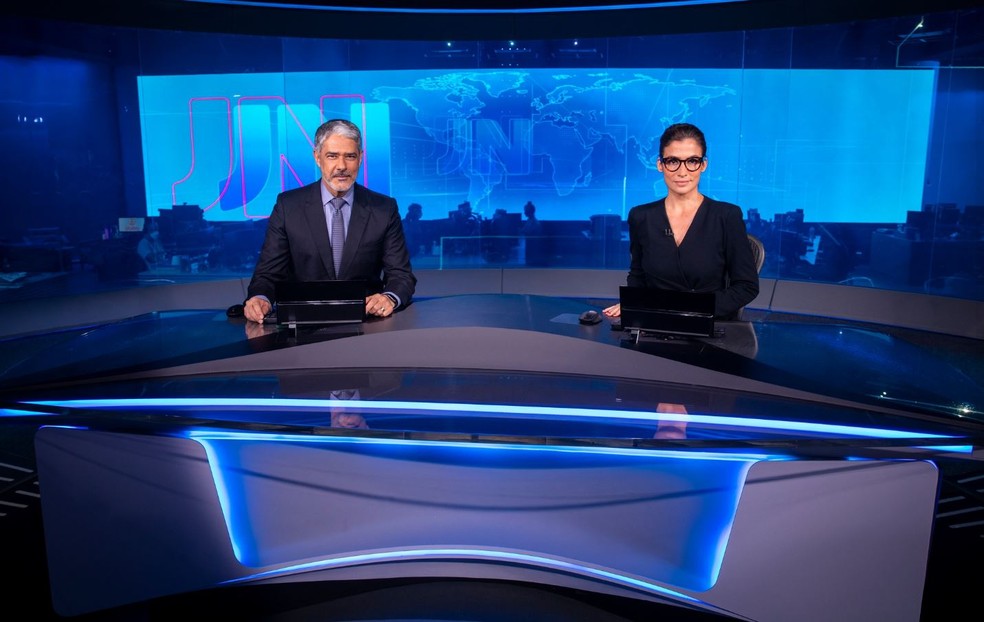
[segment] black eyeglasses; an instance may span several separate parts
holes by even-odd
[[[699,170],[706,159],[706,157],[701,157],[693,156],[684,160],[674,157],[669,157],[665,158],[661,157],[659,159],[665,169],[671,172],[676,172],[680,167],[683,163],[689,172],[695,172]]]

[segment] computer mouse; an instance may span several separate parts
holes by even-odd
[[[227,308],[226,312],[227,316],[231,318],[238,317],[242,317],[244,314],[244,304],[235,304]]]
[[[593,325],[598,324],[601,320],[601,314],[596,310],[590,309],[592,310],[587,310],[581,313],[579,317],[579,323],[586,325]]]

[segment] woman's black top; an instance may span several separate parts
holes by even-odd
[[[759,293],[759,279],[741,210],[737,205],[705,197],[698,209],[690,227],[680,246],[676,245],[665,209],[665,199],[633,207],[628,216],[631,261],[627,282],[628,286],[715,293],[715,317],[719,319],[735,319],[740,309],[752,301]]]

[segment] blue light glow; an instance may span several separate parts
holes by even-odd
[[[920,446],[921,449],[944,452],[967,453],[972,453],[974,449],[974,445],[956,445],[952,446]]]
[[[746,462],[750,461],[783,459],[771,454],[758,453],[712,452],[694,452],[670,450],[653,450],[634,448],[592,447],[580,447],[557,445],[534,445],[515,443],[481,443],[457,441],[440,441],[440,446],[446,448],[458,448],[470,451],[501,451],[505,449],[524,452],[612,456],[650,457],[655,456],[684,460],[717,460]],[[188,431],[183,435],[204,445],[211,441],[233,441],[302,443],[316,445],[354,445],[408,447],[425,447],[434,445],[436,441],[428,440],[394,439],[365,437],[321,437],[293,434],[194,429]]]
[[[259,569],[337,553],[336,530],[324,526],[342,502],[349,510],[382,503],[409,525],[425,524],[445,525],[433,534],[411,530],[420,541],[405,543],[412,550],[449,544],[427,541],[431,538],[452,538],[458,524],[498,524],[492,512],[521,524],[526,519],[542,525],[544,513],[595,512],[606,506],[615,514],[633,507],[639,521],[644,513],[650,529],[683,530],[676,545],[639,554],[648,558],[644,566],[637,560],[622,568],[626,572],[694,590],[709,589],[719,572],[746,476],[757,457],[728,454],[620,449],[414,441],[408,440],[207,431],[193,431],[187,435],[204,448],[233,551],[242,565]],[[646,478],[645,487],[585,496],[507,494],[491,505],[461,496],[428,500],[412,492],[420,485],[424,491],[443,486],[480,486],[484,478],[515,482],[521,490],[529,476],[554,481],[581,481],[585,472],[616,482],[624,476]],[[479,539],[470,544],[495,550],[529,550],[532,543],[509,530],[481,529],[457,533],[458,537]],[[357,454],[361,470],[375,464],[390,488],[351,489],[338,468]],[[375,520],[345,522],[352,531],[345,545],[360,548],[355,542],[361,537],[389,538],[402,522],[384,528]],[[625,564],[596,555],[576,563],[608,567]],[[549,557],[558,554],[547,545],[536,554]],[[301,489],[305,499],[284,507],[284,499],[296,499]],[[301,472],[289,467],[303,457],[305,467]],[[679,490],[700,491],[680,497]]]
[[[37,416],[54,416],[59,413],[47,413],[34,411],[2,408],[4,409],[0,409],[0,417],[14,417]]]
[[[584,12],[655,9],[670,7],[711,5],[741,3],[747,0],[668,0],[660,2],[646,2],[611,5],[578,6],[566,7],[547,7],[471,8],[464,4],[454,8],[392,7],[296,4],[288,2],[268,2],[244,0],[184,0],[188,2],[276,9],[309,10],[360,13],[436,14],[454,13],[459,14],[526,14]]]
[[[567,408],[557,407],[423,402],[261,398],[138,398],[134,399],[87,399],[29,402],[38,405],[79,408],[119,409],[162,408],[177,408],[214,409],[245,408],[305,410],[323,411],[332,408],[344,408],[353,412],[422,413],[452,413],[456,415],[482,415],[577,419],[607,419],[647,423],[658,422],[678,422],[779,431],[885,439],[926,438],[958,438],[953,436],[901,430],[786,420],[764,419],[710,415],[661,413],[604,409]]]
[[[618,573],[589,566],[531,554],[471,548],[437,548],[433,549],[411,549],[352,555],[323,559],[262,572],[225,582],[225,584],[234,584],[304,572],[358,565],[416,560],[447,559],[479,560],[520,564],[572,573],[581,576],[588,576],[606,581],[695,603],[706,604],[698,599],[651,582]]]
[[[220,505],[226,525],[227,532],[230,536],[230,542],[236,559],[242,561],[243,557],[243,552],[235,536],[236,531],[232,522],[232,503],[230,499],[229,492],[221,472],[218,466],[219,460],[212,444],[208,443],[200,443],[203,447],[206,453],[213,480],[219,500]]]

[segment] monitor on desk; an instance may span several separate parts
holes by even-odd
[[[642,287],[620,286],[621,323],[623,330],[637,332],[648,332],[675,335],[710,337],[715,335],[714,311],[715,305],[715,297],[713,292],[691,292]]]
[[[141,217],[120,217],[118,220],[118,231],[121,233],[143,233],[145,228],[145,218]]]
[[[276,283],[276,311],[278,324],[294,327],[298,325],[319,325],[353,323],[361,323],[365,315],[366,282],[362,280],[327,280],[323,281],[289,281]]]

